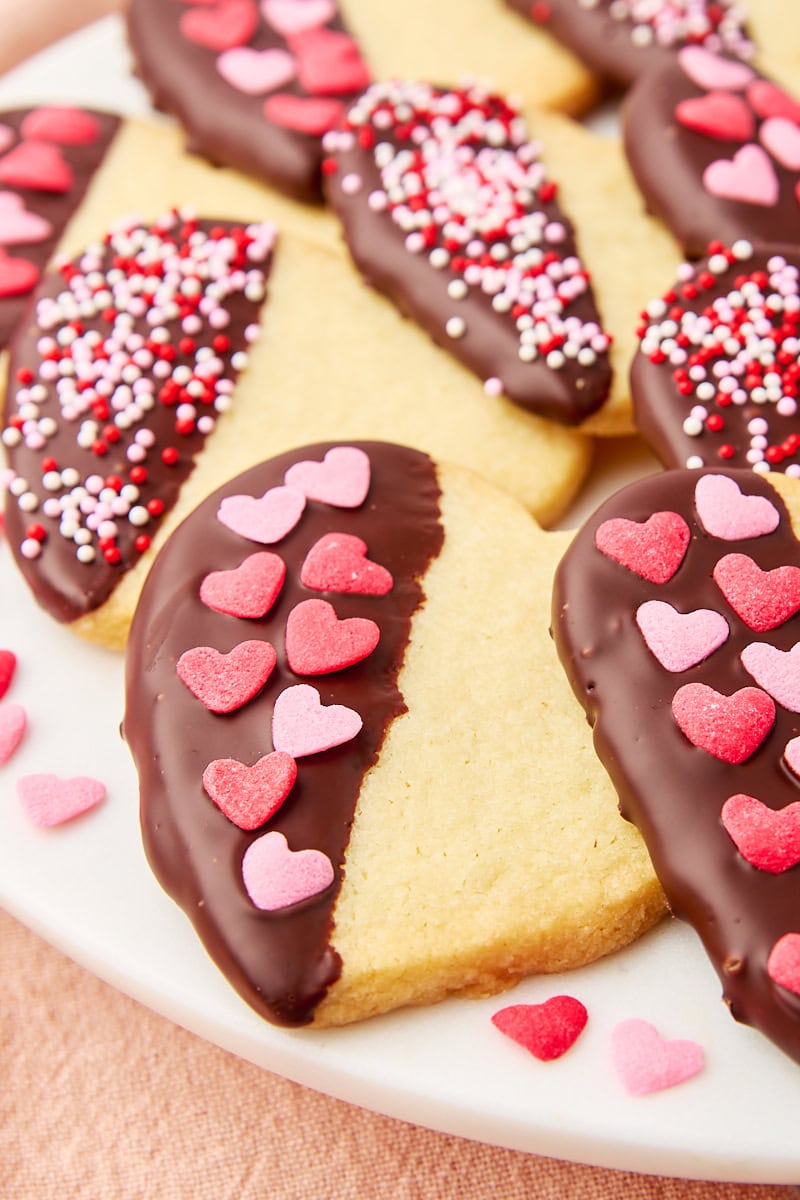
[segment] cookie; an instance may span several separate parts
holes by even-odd
[[[593,70],[619,86],[625,87],[688,44],[702,46],[711,51],[750,60],[755,51],[743,5],[736,0],[697,0],[693,3],[668,0],[544,0],[532,3],[528,0],[506,0],[507,4],[568,47]]]
[[[231,480],[190,514],[165,545],[146,581],[127,648],[124,732],[139,773],[144,843],[151,866],[166,891],[184,908],[212,957],[255,1010],[281,1024],[339,1025],[402,1005],[431,1003],[453,993],[488,994],[508,986],[524,973],[561,970],[592,960],[632,939],[662,914],[662,899],[637,833],[619,817],[613,792],[595,765],[588,729],[560,671],[547,628],[551,572],[570,535],[543,533],[519,504],[471,473],[394,443],[317,444],[280,455]]]
[[[155,0],[133,0],[128,16],[129,37],[137,71],[159,107],[177,117],[186,132],[190,147],[213,161],[235,166],[305,201],[320,200],[321,134],[337,124],[349,100],[375,76],[431,69],[437,77],[454,82],[467,72],[497,73],[503,84],[538,102],[559,104],[572,111],[584,107],[595,91],[588,73],[565,53],[553,59],[546,45],[519,47],[514,22],[485,0],[467,23],[454,0],[441,6],[432,25],[420,0],[404,6],[402,15],[376,2],[323,0],[225,0],[212,4]],[[483,24],[491,19],[494,37],[486,39]]]
[[[798,921],[798,792],[797,713],[800,709],[796,664],[800,606],[797,529],[800,516],[800,483],[784,475],[734,470],[664,471],[625,488],[601,506],[575,538],[557,571],[553,599],[553,636],[566,673],[594,729],[595,747],[619,794],[621,812],[641,829],[673,914],[693,923],[719,976],[726,1005],[737,1020],[754,1026],[800,1062],[800,980],[797,975]]]
[[[686,47],[671,61],[642,77],[628,94],[623,110],[624,148],[649,210],[663,220],[692,259],[702,257],[710,241],[718,240],[728,245],[742,238],[752,241],[797,244],[800,177],[800,102],[749,64],[716,56],[699,47]]]
[[[604,301],[624,332],[613,360],[618,368],[631,351],[630,316],[640,305],[631,301],[642,281],[636,268],[627,276],[625,254],[635,255],[654,230],[638,213],[638,200],[614,146],[542,113],[540,126],[561,143],[560,159],[583,220],[577,235],[560,202],[560,185],[545,166],[548,151],[533,141],[519,109],[479,86],[451,91],[409,81],[372,85],[349,110],[342,128],[323,139],[328,155],[323,164],[329,201],[340,218],[355,263],[364,278],[477,375],[489,395],[504,395],[519,406],[565,424],[584,424],[597,433],[631,432],[626,369],[612,385],[612,335],[602,316]],[[644,271],[674,258],[674,246],[656,233]],[[584,197],[587,162],[583,149],[599,168],[592,198]],[[597,304],[591,260],[598,263]]]
[[[712,253],[698,264],[684,264],[672,288],[646,308],[639,331],[641,342],[630,372],[637,427],[665,466],[696,468],[706,466],[748,467],[762,473],[777,471],[800,477],[800,422],[797,411],[800,304],[800,250],[796,247],[755,247],[742,239],[729,248],[716,244]]]
[[[116,115],[60,105],[0,111],[0,352],[5,347],[64,230],[85,195],[90,182],[108,153],[120,123]]]

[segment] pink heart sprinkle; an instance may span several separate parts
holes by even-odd
[[[205,48],[220,52],[247,43],[258,28],[258,11],[252,0],[223,0],[219,4],[188,9],[182,13],[179,22],[181,32],[186,39]]]
[[[245,495],[235,495],[226,497],[222,500],[217,513],[217,519],[234,532],[250,540],[263,544],[273,544],[283,539],[298,523],[306,505],[306,498],[302,491],[295,487],[280,486],[269,489],[261,498]]]
[[[226,51],[217,58],[217,71],[234,88],[246,95],[257,95],[264,94],[283,86],[294,78],[296,71],[294,56],[281,48],[272,48],[260,51],[248,46],[239,46]]]
[[[774,945],[768,958],[767,971],[770,978],[780,986],[800,996],[800,934],[791,932],[782,936]]]
[[[275,125],[312,136],[319,137],[338,125],[345,111],[345,105],[340,101],[332,98],[296,96],[290,93],[280,92],[269,97],[264,104],[264,117]]]
[[[791,739],[787,744],[784,750],[784,760],[788,766],[796,776],[800,777],[800,735]]]
[[[4,123],[0,123],[0,154],[4,153],[16,140],[16,133],[12,127]]]
[[[780,518],[778,510],[766,497],[743,494],[737,482],[728,476],[709,474],[701,477],[695,488],[695,503],[700,520],[707,533],[724,540],[733,541],[759,537],[773,532],[779,526]]]
[[[280,831],[271,831],[254,840],[244,854],[242,865],[243,880],[247,892],[255,907],[265,911],[276,911],[301,902],[325,891],[335,879],[331,861],[323,852],[313,849],[291,851],[286,838]]]
[[[603,554],[652,583],[663,584],[671,579],[683,561],[690,539],[689,527],[679,514],[672,512],[658,512],[651,515],[646,522],[642,523],[623,518],[613,518],[602,523],[596,531],[595,544]]]
[[[686,75],[699,87],[707,91],[718,89],[729,91],[743,90],[754,78],[755,73],[752,68],[743,63],[722,58],[700,46],[693,45],[684,47],[678,52],[678,60]]]
[[[358,734],[362,726],[362,720],[358,713],[342,705],[322,705],[319,692],[310,685],[302,684],[286,688],[277,698],[273,711],[272,736],[275,749],[282,750],[296,759],[323,751],[351,740]]]
[[[541,1004],[521,1004],[505,1007],[491,1016],[492,1024],[505,1035],[526,1049],[541,1061],[551,1061],[561,1057],[575,1042],[587,1023],[588,1015],[586,1008],[580,1001],[568,995],[556,995]]]
[[[800,609],[800,568],[788,564],[765,572],[748,556],[741,554],[729,554],[720,559],[714,568],[713,577],[729,605],[748,626],[756,632],[765,632],[781,625]]]
[[[27,294],[36,286],[39,278],[39,271],[35,264],[26,259],[13,257],[6,254],[0,245],[0,298],[17,296]]]
[[[15,654],[11,651],[6,649],[0,649],[0,699],[5,695],[11,684],[16,669],[17,661]]]
[[[703,185],[709,193],[719,198],[768,207],[774,206],[779,198],[780,185],[770,158],[759,145],[748,143],[735,153],[732,160],[720,159],[709,164],[703,173]]]
[[[207,646],[195,647],[183,653],[176,664],[178,675],[187,688],[212,712],[225,713],[233,711],[251,700],[267,682],[275,666],[277,658],[275,649],[268,641],[248,640],[240,643],[226,654]]]
[[[391,591],[394,582],[391,574],[385,567],[368,559],[366,542],[354,535],[334,532],[324,535],[311,547],[301,568],[301,581],[305,586],[319,591],[382,596]]]
[[[715,139],[748,142],[755,133],[755,121],[752,111],[742,97],[725,91],[715,91],[700,97],[693,97],[680,101],[675,107],[675,116],[678,122],[686,128]]]
[[[325,674],[343,669],[363,660],[373,652],[380,639],[380,629],[375,622],[367,618],[356,617],[340,620],[331,604],[324,600],[312,599],[297,604],[290,613],[286,623],[285,646],[289,666],[296,674],[307,675]]]
[[[762,123],[759,135],[762,144],[784,168],[794,171],[800,170],[800,127],[786,117],[771,117]]]
[[[262,0],[261,9],[263,16],[276,32],[287,38],[299,33],[325,25],[336,16],[337,8],[333,0]]]
[[[84,110],[69,106],[45,106],[33,110],[26,115],[20,127],[22,138],[47,141],[70,146],[84,146],[93,144],[100,137],[101,127],[96,116]]]
[[[745,860],[758,869],[774,874],[781,873],[800,863],[800,801],[793,802],[779,810],[773,810],[754,797],[740,793],[728,798],[720,811],[722,824]]]
[[[101,803],[106,797],[106,788],[101,782],[91,777],[81,776],[63,779],[53,774],[31,774],[17,780],[18,796],[29,819],[36,825],[42,827],[52,827],[73,819]]]
[[[52,232],[52,226],[49,221],[26,208],[23,198],[14,192],[2,191],[0,195],[0,244],[5,245],[40,242],[49,237]]]
[[[275,751],[262,757],[252,767],[235,759],[221,759],[210,761],[203,774],[203,785],[210,798],[231,822],[242,829],[251,831],[266,823],[279,809],[293,787],[297,774],[295,760],[285,752]]]
[[[19,143],[0,160],[0,182],[14,187],[26,188],[53,193],[67,193],[74,185],[74,176],[72,170],[58,146],[44,141],[29,140]]]
[[[700,609],[681,614],[669,604],[658,600],[651,600],[640,605],[636,613],[636,622],[650,651],[666,670],[677,673],[686,670],[707,658],[726,641],[729,635],[729,625],[720,613],[710,609]]]
[[[355,447],[343,447],[329,449],[321,462],[307,460],[296,463],[287,470],[284,483],[300,489],[308,499],[320,501],[337,507],[356,508],[364,502],[370,486],[370,460],[365,452]]]
[[[266,551],[254,553],[244,560],[237,568],[209,573],[202,581],[199,592],[201,600],[213,610],[236,617],[253,619],[262,617],[271,609],[284,583],[286,571],[285,562],[276,554]]]
[[[743,649],[740,657],[745,668],[758,684],[785,708],[791,712],[800,713],[800,641],[787,652],[767,643],[752,643]]]
[[[643,1095],[674,1086],[698,1074],[704,1068],[704,1052],[697,1042],[685,1039],[665,1040],[651,1023],[634,1018],[618,1023],[612,1031],[611,1044],[612,1060],[624,1087],[631,1095]]]
[[[759,117],[765,119],[772,117],[784,117],[800,125],[800,104],[784,90],[774,83],[765,79],[755,79],[747,89],[747,99]]]
[[[758,688],[744,687],[728,697],[705,684],[693,683],[682,686],[673,697],[672,711],[679,728],[692,744],[706,751],[722,761],[737,765],[745,761],[756,751],[771,730],[775,719],[775,707],[771,698]]]
[[[25,709],[21,705],[14,703],[1,703],[0,708],[0,765],[8,762],[20,744],[25,733],[27,725],[27,717]]]

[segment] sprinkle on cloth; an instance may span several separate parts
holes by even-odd
[[[587,1024],[588,1014],[583,1003],[570,995],[557,995],[540,1004],[518,1004],[505,1007],[492,1015],[492,1024],[502,1033],[526,1049],[540,1061],[552,1061],[561,1057],[573,1046]]]
[[[713,242],[703,263],[684,263],[672,288],[645,309],[638,332],[640,343],[631,374],[636,420],[644,436],[666,467],[747,466],[758,472],[780,471],[800,477],[800,418],[797,411],[800,382],[800,250],[786,247],[758,248],[743,239],[728,247]]]
[[[247,364],[247,345],[258,335],[258,312],[266,291],[266,276],[275,236],[274,226],[199,221],[187,212],[169,214],[150,226],[132,219],[45,279],[36,302],[34,326],[14,343],[3,440],[14,474],[8,485],[7,527],[16,558],[38,599],[60,620],[72,620],[104,602],[123,572],[148,550],[161,517],[171,507],[200,447],[231,403],[236,377]]]
[[[367,281],[388,296],[483,381],[488,395],[504,395],[521,406],[568,425],[578,423],[604,403],[610,386],[609,342],[593,300],[588,271],[578,255],[572,227],[557,203],[558,186],[547,177],[539,144],[530,138],[523,116],[511,103],[476,86],[448,92],[418,81],[371,85],[349,109],[340,129],[324,136],[326,193],[340,219],[355,263]]]

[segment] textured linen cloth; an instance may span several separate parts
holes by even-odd
[[[285,1080],[209,1044],[156,1015],[89,974],[0,911],[0,1199],[5,1200],[722,1200],[798,1200],[796,1188],[672,1180],[580,1166],[484,1145],[422,1129],[337,1101]]]

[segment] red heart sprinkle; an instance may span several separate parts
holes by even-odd
[[[377,646],[380,636],[379,626],[370,619],[357,617],[340,620],[331,604],[324,600],[308,600],[300,603],[290,612],[286,626],[285,647],[289,665],[294,672],[305,675],[319,675],[343,669],[365,659]]]
[[[5,694],[9,688],[15,672],[17,661],[15,654],[11,651],[6,649],[0,649],[0,700]]]
[[[180,15],[180,30],[186,39],[213,51],[220,52],[246,44],[258,28],[258,10],[252,0],[224,0],[213,7],[208,6],[191,8]]]
[[[747,89],[747,98],[755,111],[760,118],[765,119],[772,117],[784,117],[800,125],[800,104],[781,88],[774,83],[765,79],[759,79],[752,82]]]
[[[722,824],[743,857],[755,868],[777,875],[800,863],[800,801],[793,802],[782,809],[774,810],[752,796],[740,793],[727,798],[721,812]]]
[[[210,711],[219,713],[230,712],[240,707],[254,697],[267,682],[275,666],[277,658],[275,648],[267,641],[249,640],[240,643],[226,654],[208,646],[195,647],[183,653],[177,662],[176,670],[183,683]]]
[[[663,584],[670,580],[683,561],[690,539],[689,527],[682,517],[674,512],[665,511],[652,514],[644,524],[625,518],[613,518],[602,523],[596,531],[595,544],[602,553],[652,583]]]
[[[264,616],[272,607],[283,585],[286,572],[285,563],[278,555],[265,551],[252,554],[236,568],[230,570],[211,572],[202,581],[199,594],[202,601],[213,610],[239,618],[259,618]]]
[[[673,697],[672,712],[679,727],[690,742],[721,760],[735,765],[743,762],[753,754],[771,730],[775,717],[775,705],[771,698],[758,688],[745,687],[727,697],[705,684],[691,683],[680,688]]]
[[[281,92],[268,97],[264,105],[264,114],[267,119],[276,125],[313,136],[320,137],[338,124],[344,114],[344,104],[339,100],[322,97],[300,97],[289,93]]]
[[[23,295],[31,291],[37,284],[39,277],[39,271],[35,264],[24,258],[11,257],[0,247],[0,298]]]
[[[508,1006],[493,1014],[491,1020],[498,1030],[526,1049],[541,1061],[551,1061],[561,1057],[575,1042],[587,1023],[588,1015],[586,1008],[580,1001],[568,995],[557,995],[540,1004],[523,1004]]]
[[[748,556],[741,554],[729,554],[719,560],[713,572],[713,577],[729,605],[750,628],[757,632],[764,632],[780,626],[800,609],[800,568],[792,565],[782,566],[765,572]]]
[[[69,106],[45,106],[33,110],[26,115],[20,127],[21,136],[26,139],[35,139],[73,146],[91,145],[100,137],[101,129],[98,119],[91,113],[81,109]]]
[[[755,122],[751,109],[741,97],[730,92],[714,91],[704,96],[683,100],[675,107],[675,116],[681,125],[712,138],[736,141],[748,141],[754,136]]]
[[[370,75],[354,39],[343,32],[317,27],[289,38],[289,44],[297,59],[297,75],[302,86],[311,95],[340,95],[361,91],[370,84]]]
[[[243,830],[251,831],[266,823],[281,806],[293,787],[297,774],[296,761],[284,751],[273,751],[251,766],[234,759],[217,759],[209,763],[203,774],[203,784],[208,795],[229,820]]]
[[[74,185],[73,172],[58,146],[45,141],[28,140],[20,143],[0,159],[0,182],[11,186],[55,193],[67,193]]]
[[[393,588],[393,577],[385,567],[368,559],[366,542],[354,535],[334,532],[324,535],[311,547],[301,568],[301,581],[305,586],[316,590],[343,593],[384,596]]]
[[[800,933],[790,932],[781,937],[774,945],[768,958],[767,969],[769,976],[775,983],[800,996]]]

